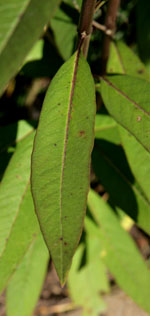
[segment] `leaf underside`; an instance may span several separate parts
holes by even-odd
[[[72,257],[79,241],[82,229],[84,216],[86,207],[87,194],[89,185],[89,175],[90,157],[93,144],[94,133],[95,103],[95,91],[93,79],[91,75],[89,67],[83,56],[76,52],[60,69],[51,83],[43,107],[37,132],[35,139],[32,160],[32,174],[31,179],[33,196],[36,210],[44,237],[53,259],[61,283],[65,282],[67,272],[70,266]]]

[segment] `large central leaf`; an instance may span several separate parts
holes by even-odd
[[[81,234],[89,183],[89,174],[90,156],[93,145],[95,108],[95,92],[93,79],[91,75],[89,67],[83,56],[76,52],[61,68],[56,75],[51,84],[46,97],[40,119],[40,121],[35,140],[32,161],[32,189],[36,210],[44,236],[53,259],[57,272],[62,283],[65,281],[66,274],[70,266],[72,257],[79,240]]]

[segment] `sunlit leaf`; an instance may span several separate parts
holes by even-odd
[[[0,294],[6,286],[10,278],[15,271],[19,263],[20,263],[31,244],[37,235],[40,231],[37,219],[34,212],[34,208],[30,188],[28,187],[27,191],[24,196],[22,201],[19,206],[16,216],[11,226],[11,230],[7,230],[7,237],[5,242],[5,246],[0,256]],[[11,211],[11,202],[9,208]],[[6,231],[6,224],[5,229]]]
[[[97,114],[96,116],[95,123],[95,138],[97,139],[101,139],[110,141],[116,144],[120,144],[120,137],[117,124],[115,120],[108,115],[101,114]]]
[[[0,219],[0,241],[1,239],[0,248],[0,293],[5,287],[10,277],[23,257],[29,246],[35,237],[35,234],[39,233],[39,226],[34,211],[32,198],[29,186],[30,174],[30,166],[31,154],[33,143],[34,133],[31,127],[30,127],[29,131],[27,126],[23,124],[22,128],[19,127],[17,138],[16,139],[14,132],[12,139],[13,143],[17,139],[16,144],[16,149],[11,159],[3,177],[0,188],[0,202],[1,206]]]
[[[121,41],[117,41],[116,43],[114,42],[111,43],[110,52],[110,54],[107,67],[107,72],[110,73],[126,74],[148,79],[149,77],[144,64],[141,61],[138,56],[134,53],[132,49],[123,42]]]
[[[33,241],[23,260],[19,266],[11,279],[7,288],[6,303],[7,316],[30,316],[32,313],[37,301],[40,294],[46,271],[48,259],[49,255],[48,256],[48,251],[42,237],[41,232]]]
[[[0,40],[0,67],[1,71],[0,82],[0,94],[2,93],[10,79],[14,76],[22,65],[25,58],[29,51],[32,47],[43,31],[44,26],[49,20],[54,12],[60,1],[58,0],[45,0],[41,1],[37,0],[14,0],[12,3],[12,0],[8,0],[7,1],[0,0]]]

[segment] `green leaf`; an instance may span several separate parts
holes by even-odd
[[[15,273],[9,283],[6,294],[6,306],[7,316],[30,316],[34,309],[41,291],[41,290],[45,276],[48,260],[49,255],[41,234],[41,232],[35,240],[34,240],[20,265],[18,267]]]
[[[79,17],[79,15],[75,9],[69,4],[62,3],[60,7],[57,11],[54,17],[51,21],[51,26],[54,33],[56,44],[60,53],[64,60],[67,60],[72,54],[75,47],[77,32],[77,25]]]
[[[0,152],[2,152],[8,149],[8,147],[10,147],[14,145],[17,146],[17,144],[33,130],[33,126],[29,123],[26,121],[22,121],[19,121],[19,123],[11,124],[0,128]]]
[[[94,241],[98,239],[88,237],[88,242],[87,249],[90,254],[88,261],[84,266],[80,268],[80,266],[84,252],[83,245],[80,245],[73,259],[73,263],[70,271],[68,280],[69,292],[74,304],[78,307],[82,307],[83,311],[82,315],[89,315],[96,316],[100,313],[106,311],[106,306],[101,296],[100,297],[100,292],[108,292],[108,286],[106,274],[105,267],[103,263],[98,255],[98,252],[96,257],[94,251],[97,245]],[[94,253],[94,257],[91,258],[91,252]],[[99,239],[98,242],[99,244]]]
[[[114,143],[116,144],[120,144],[120,138],[117,124],[114,119],[107,115],[102,114],[98,114],[96,115],[95,126],[95,138],[99,139],[103,139]]]
[[[111,43],[109,61],[108,59],[107,72],[109,73],[113,73],[126,74],[143,78],[147,79],[149,78],[148,74],[144,65],[139,58],[133,51],[133,50],[123,42],[121,41],[117,41],[116,43],[114,42]]]
[[[63,59],[60,56],[58,52],[56,47],[55,47],[53,42],[52,44],[49,40],[45,38],[44,40],[38,40],[29,53],[26,58],[24,62],[24,64],[20,71],[21,75],[31,78],[44,77],[48,77],[52,78],[63,63]]]
[[[8,0],[7,1],[0,0],[0,5],[1,9],[0,14],[0,26],[1,30],[0,39],[0,67],[1,71],[0,82],[0,94],[2,93],[6,86],[8,82],[17,72],[22,65],[25,58],[31,48],[43,31],[44,25],[48,22],[55,10],[58,5],[59,1],[53,0],[46,0],[42,1],[36,0],[16,0],[12,2],[12,0]]]
[[[140,143],[128,132],[123,128],[120,125],[119,129],[121,137],[122,144],[124,149],[131,169],[136,179],[140,186],[143,190],[148,200],[150,201],[150,153],[146,151]]]
[[[0,293],[3,291],[13,273],[15,272],[16,268],[21,261],[31,244],[40,230],[37,219],[34,212],[34,208],[31,194],[29,185],[26,192],[24,195],[23,199],[20,204],[13,222],[12,222],[10,228],[10,222],[8,221],[8,228],[6,221],[5,228],[5,236],[7,232],[7,237],[5,241],[5,245],[2,250],[0,256]],[[10,196],[6,197],[9,199],[9,210],[11,210],[11,195],[11,191],[9,191]],[[7,216],[7,212],[1,214]],[[1,220],[1,226],[3,221],[3,217]],[[2,242],[4,236],[2,234]],[[8,216],[7,219],[8,220]]]
[[[6,170],[0,186],[0,203],[1,207],[0,218],[0,241],[1,239],[0,248],[0,256],[4,249],[6,241],[9,237],[13,224],[20,209],[20,207],[29,183],[30,173],[30,165],[31,153],[33,144],[34,132],[32,131],[24,137],[18,144],[15,153],[12,157],[10,162]]]
[[[0,186],[0,202],[1,206],[0,219],[0,241],[1,239],[0,248],[0,293],[5,287],[9,279],[22,259],[29,246],[35,237],[35,234],[39,233],[39,226],[34,212],[34,208],[32,198],[29,187],[31,153],[33,144],[34,133],[33,128],[23,121],[18,126],[18,131],[15,124],[5,129],[5,147],[2,141],[1,142],[1,149],[3,150],[7,146],[12,144],[16,145],[16,149],[9,163]]]
[[[93,216],[100,228],[97,234],[100,242],[103,247],[103,251],[101,254],[101,256],[108,267],[110,271],[114,276],[119,286],[138,304],[149,313],[150,311],[149,290],[150,292],[150,273],[144,261],[130,236],[121,227],[118,219],[113,210],[109,207],[107,203],[102,200],[94,191],[90,191],[88,198],[88,204],[91,212]]]
[[[149,82],[144,80],[126,75],[119,75],[117,76],[111,76],[106,79],[102,78],[101,89],[102,97],[105,105],[110,114],[114,117],[117,122],[125,128],[133,135],[134,135],[139,142],[150,152],[150,104],[149,106],[150,95]]]
[[[110,201],[113,205],[118,207],[131,217],[143,230],[149,234],[150,230],[150,205],[147,199],[142,195],[141,191],[135,182],[130,170],[124,153],[121,147],[111,143],[104,140],[96,140],[92,156],[92,164],[96,175],[110,196]]]
[[[70,266],[72,257],[76,248],[81,234],[86,205],[87,196],[89,181],[89,176],[90,156],[93,145],[95,109],[95,91],[93,79],[91,75],[89,67],[83,56],[77,52],[60,69],[51,83],[43,107],[37,132],[35,139],[34,148],[32,159],[32,189],[36,210],[45,239],[51,254],[59,277],[63,284]]]
[[[13,154],[19,143],[23,138],[27,136],[28,133],[32,132],[33,128],[28,122],[24,121],[19,121],[19,123],[11,124],[0,128],[0,178],[2,178],[2,176]]]
[[[44,40],[43,39],[39,39],[32,48],[29,52],[24,62],[25,64],[29,62],[37,60],[41,60],[43,56],[44,42]]]

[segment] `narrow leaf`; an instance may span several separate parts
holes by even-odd
[[[109,112],[115,119],[121,125],[128,130],[131,134],[135,136],[140,143],[150,152],[150,104],[149,106],[150,95],[149,82],[144,80],[126,75],[120,75],[116,76],[111,76],[106,79],[102,78],[101,91],[104,103]]]
[[[5,172],[0,188],[0,202],[1,206],[0,219],[0,241],[1,239],[0,248],[0,292],[5,288],[9,279],[22,259],[29,246],[35,237],[35,234],[39,233],[39,226],[34,211],[32,198],[29,187],[31,153],[33,144],[34,132],[31,126],[27,126],[25,122],[22,122],[17,129],[15,125],[5,128],[5,141],[6,149],[2,140],[1,142],[1,150],[6,150],[8,145],[15,145],[16,149]],[[9,136],[11,131],[11,137]]]
[[[31,154],[33,143],[34,133],[32,130],[26,137],[19,142],[16,150],[14,154],[11,159],[1,183],[0,190],[0,203],[1,207],[0,218],[0,241],[1,239],[0,248],[0,256],[2,252],[8,239],[14,222],[15,222],[17,214],[19,213],[20,207],[22,202],[29,183],[30,173],[30,164]]]
[[[17,269],[10,282],[7,288],[6,303],[6,310],[8,316],[29,316],[32,314],[38,299],[43,283],[46,271],[48,260],[49,255],[41,234],[41,232],[35,240],[34,240],[25,256],[23,260]]]
[[[114,276],[118,284],[132,299],[149,313],[150,311],[149,290],[150,292],[150,273],[144,261],[130,236],[120,227],[119,221],[113,210],[109,207],[107,203],[102,200],[94,191],[90,191],[88,198],[88,204],[91,212],[93,216],[100,228],[97,234],[100,242],[103,247],[102,257],[104,261],[108,267],[110,271]]]
[[[38,222],[34,212],[34,208],[30,188],[29,186],[20,205],[17,213],[13,223],[11,226],[11,231],[8,231],[9,234],[5,242],[5,246],[0,256],[0,293],[3,291],[13,273],[15,272],[16,268],[21,261],[31,244],[36,237],[36,235],[40,233]],[[11,205],[9,207],[11,210]]]
[[[53,259],[57,272],[62,283],[65,281],[66,274],[70,266],[72,257],[76,248],[81,234],[86,205],[87,194],[89,183],[89,176],[90,156],[93,145],[94,124],[95,110],[95,91],[93,79],[91,75],[89,67],[83,56],[76,52],[61,68],[56,75],[51,84],[46,97],[40,119],[39,125],[35,139],[34,148],[32,159],[32,189],[36,210],[44,236]]]
[[[44,25],[48,22],[55,10],[58,5],[59,1],[53,0],[46,0],[42,1],[36,0],[16,0],[12,2],[12,0],[8,0],[7,1],[0,0],[0,27],[1,31],[0,36],[0,67],[1,71],[0,82],[0,94],[2,93],[10,79],[15,75],[21,66],[26,56],[31,48],[43,31]]]

